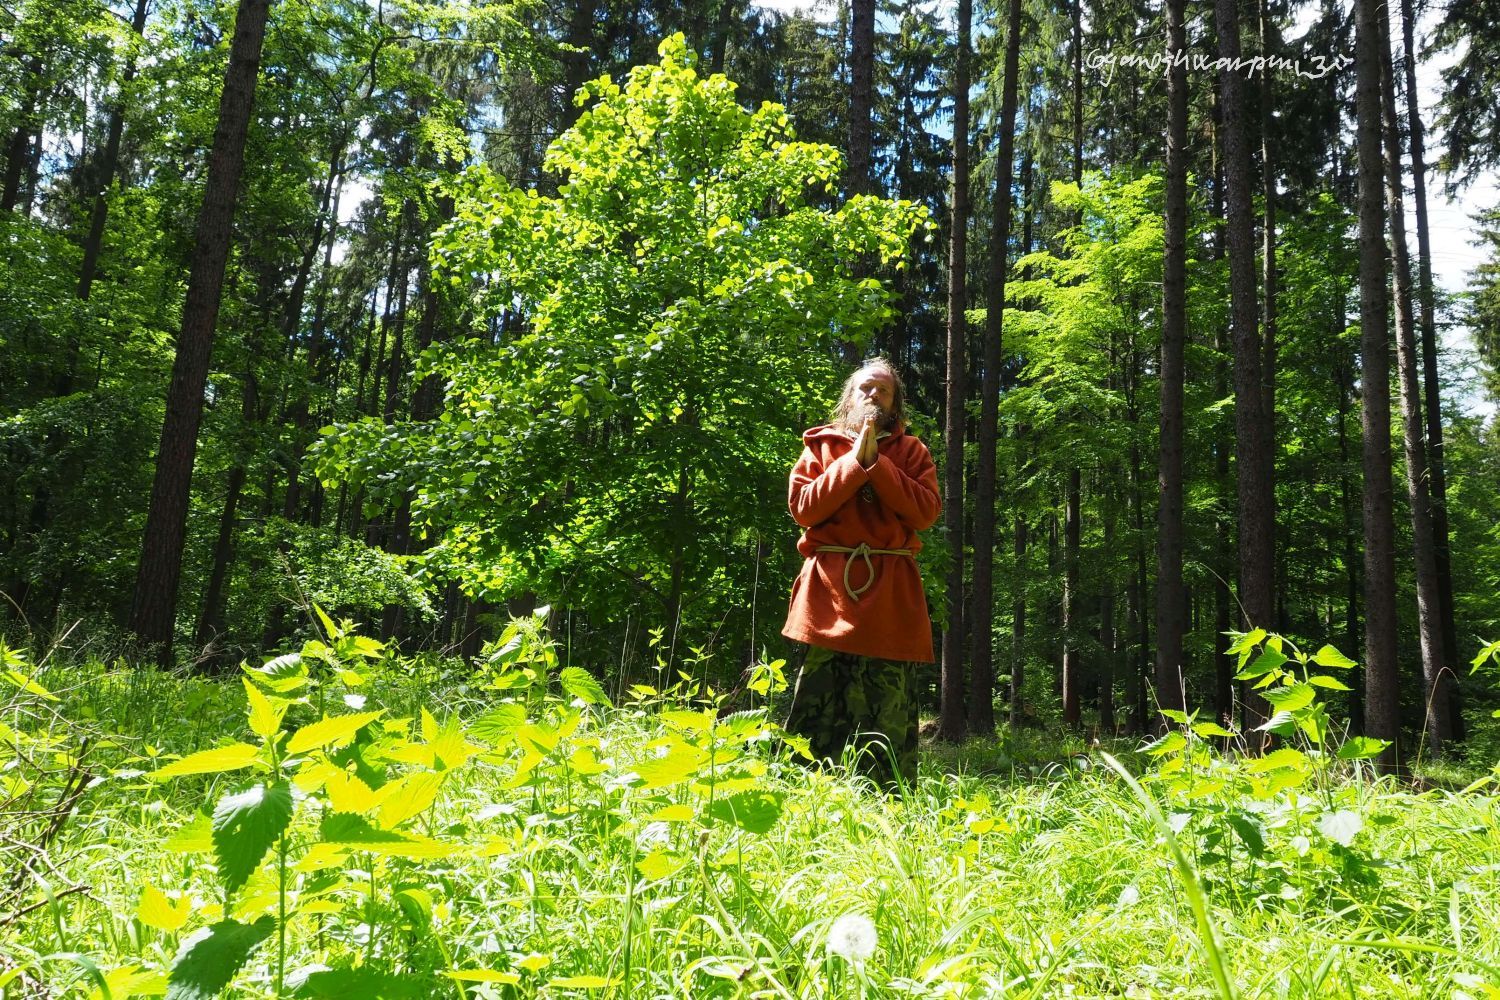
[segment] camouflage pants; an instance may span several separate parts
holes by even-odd
[[[814,758],[838,762],[849,748],[856,768],[883,786],[914,785],[916,779],[918,709],[915,674],[910,664],[836,652],[822,647],[810,646],[796,685],[786,730],[808,738]]]

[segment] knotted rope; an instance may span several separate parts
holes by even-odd
[[[850,556],[844,565],[843,582],[847,593],[856,601],[873,585],[875,578],[875,568],[870,556],[875,555],[888,555],[913,556],[911,549],[876,549],[863,542],[855,547],[824,545],[817,546],[815,550],[818,554],[825,552],[846,554]],[[851,586],[849,574],[850,568],[858,558],[863,558],[867,569],[867,579],[863,585],[857,589]]]

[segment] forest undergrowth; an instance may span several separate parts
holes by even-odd
[[[1236,638],[1241,670],[1272,698],[1278,746],[1257,758],[1226,752],[1242,735],[1184,714],[1157,740],[1101,747],[1024,730],[954,748],[925,748],[917,787],[888,796],[845,769],[813,769],[775,724],[786,683],[783,663],[758,664],[745,686],[750,703],[730,705],[673,668],[612,698],[587,671],[561,665],[539,617],[517,620],[475,665],[402,657],[322,616],[322,638],[234,677],[207,679],[96,661],[44,662],[1,645],[0,792],[0,996],[17,997],[1053,997],[1500,997],[1500,848],[1492,773],[1463,788],[1422,790],[1370,770],[1378,742],[1340,738],[1319,697],[1351,663],[1327,646],[1311,655],[1262,632]]]

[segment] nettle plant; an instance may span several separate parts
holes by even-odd
[[[1254,756],[1220,751],[1249,749],[1245,734],[1193,713],[1162,709],[1162,715],[1178,725],[1144,750],[1158,762],[1140,781],[1162,788],[1172,810],[1168,820],[1175,835],[1193,835],[1202,882],[1264,906],[1298,899],[1309,887],[1327,895],[1338,885],[1372,881],[1373,869],[1353,847],[1366,817],[1344,800],[1359,786],[1335,781],[1336,762],[1348,764],[1378,756],[1389,743],[1363,736],[1344,737],[1320,692],[1350,690],[1335,674],[1357,665],[1330,644],[1306,653],[1285,637],[1258,628],[1247,632],[1231,632],[1228,653],[1237,656],[1237,680],[1250,681],[1270,705],[1273,714],[1253,730],[1255,742],[1274,736],[1277,744]],[[1394,818],[1376,815],[1372,823],[1394,822]]]
[[[528,997],[543,988],[630,988],[633,969],[629,943],[608,968],[555,976],[545,927],[572,864],[587,864],[570,845],[582,832],[607,845],[629,877],[622,903],[627,935],[644,933],[643,899],[696,893],[701,913],[722,909],[719,877],[744,880],[742,838],[764,835],[780,820],[784,793],[774,784],[772,747],[806,750],[768,721],[766,709],[721,715],[723,696],[702,691],[689,675],[663,693],[641,684],[605,728],[597,724],[611,700],[587,671],[560,665],[543,609],[512,622],[475,665],[480,685],[502,700],[467,725],[437,719],[424,707],[415,721],[365,707],[363,666],[386,656],[385,647],[316,611],[328,638],[243,672],[248,730],[253,737],[181,757],[153,773],[158,782],[202,775],[246,775],[172,839],[173,850],[212,855],[220,895],[206,904],[147,884],[134,916],[178,946],[166,984],[168,997],[191,1000],[216,996],[267,947],[259,979],[275,996],[429,996],[489,984]],[[532,930],[500,957],[486,951],[478,968],[464,943],[446,937],[456,909],[469,904],[474,877],[507,878]],[[482,787],[493,799],[466,822],[440,818],[438,807],[458,774],[476,767],[493,769],[484,784],[465,782],[466,792]],[[779,663],[761,665],[750,685],[766,696],[785,686]],[[323,961],[289,968],[311,939]]]
[[[152,776],[157,782],[197,775],[250,774],[216,799],[212,808],[179,831],[169,846],[184,853],[212,853],[221,897],[196,914],[204,923],[182,939],[168,975],[167,997],[194,1000],[218,995],[268,939],[274,938],[271,977],[276,996],[381,995],[431,981],[423,974],[445,963],[441,942],[427,932],[442,877],[440,862],[459,853],[460,846],[433,838],[431,807],[448,779],[484,748],[469,743],[455,724],[440,724],[425,708],[418,723],[388,718],[383,710],[364,711],[363,678],[354,665],[384,657],[384,646],[315,610],[328,636],[257,667],[244,666],[248,729],[254,738],[194,753],[161,767]],[[191,899],[146,885],[135,914],[141,923],[175,938],[195,915]],[[288,972],[288,931],[303,923],[348,958],[340,967],[317,965]],[[354,710],[327,714],[334,705]]]

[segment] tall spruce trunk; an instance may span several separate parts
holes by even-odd
[[[1168,44],[1168,118],[1166,132],[1166,171],[1158,479],[1156,628],[1157,634],[1155,681],[1159,706],[1182,711],[1184,704],[1182,669],[1184,622],[1183,591],[1183,463],[1186,302],[1187,152],[1186,147],[1188,85],[1186,67],[1178,57],[1186,52],[1184,18],[1185,0],[1166,0]]]
[[[591,77],[590,55],[595,49],[595,18],[598,4],[596,0],[580,0],[572,6],[568,26],[567,41],[574,49],[562,54],[561,59],[564,65],[564,128],[571,128],[582,114],[583,108],[574,103],[574,95]]]
[[[1103,523],[1103,552],[1105,571],[1100,600],[1100,622],[1099,631],[1100,653],[1097,703],[1100,734],[1113,735],[1116,725],[1116,710],[1114,694],[1117,654],[1117,636],[1115,622],[1115,603],[1117,582],[1114,570],[1116,563],[1113,556],[1117,513],[1115,507],[1116,494],[1112,488],[1106,488],[1101,499]]]
[[[986,300],[987,308],[983,344],[983,374],[977,446],[978,454],[974,511],[974,560],[970,634],[972,644],[969,722],[971,732],[988,735],[994,732],[993,689],[993,569],[995,544],[996,453],[1003,324],[1012,205],[1011,194],[1017,101],[1021,21],[1021,0],[1010,0],[1008,8],[1008,30],[1003,69],[1002,104],[999,129]]]
[[[1079,650],[1069,630],[1076,626],[1077,578],[1077,550],[1080,480],[1080,471],[1076,465],[1068,469],[1068,483],[1065,499],[1064,585],[1061,597],[1060,624],[1062,644],[1058,679],[1065,725],[1076,727],[1081,720]],[[1072,115],[1073,137],[1072,163],[1074,183],[1081,186],[1083,173],[1083,110],[1082,69],[1083,53],[1082,0],[1074,0],[1071,6],[1072,30]],[[1074,216],[1074,225],[1082,225],[1082,210]]]
[[[233,221],[270,0],[240,0],[213,143],[209,154],[205,192],[195,231],[195,244],[170,386],[134,594],[130,628],[145,645],[153,647],[162,663],[170,662],[192,473],[205,386],[232,234]]]
[[[1452,738],[1448,688],[1452,671],[1443,662],[1440,618],[1441,606],[1428,495],[1428,487],[1409,258],[1405,225],[1403,181],[1387,6],[1382,6],[1379,13],[1381,92],[1384,122],[1386,201],[1393,272],[1398,379],[1404,453],[1415,566],[1420,648],[1425,691],[1424,714],[1432,752],[1441,753]]]
[[[1028,569],[1028,526],[1023,516],[1018,516],[1015,523],[1014,536],[1014,552],[1016,567],[1015,594],[1013,604],[1012,641],[1009,723],[1012,728],[1019,726],[1024,718],[1024,700],[1023,695],[1026,670],[1026,628]]]
[[[1269,440],[1275,441],[1275,375],[1277,363],[1278,279],[1276,248],[1277,189],[1272,148],[1272,135],[1274,96],[1274,71],[1269,64],[1259,73],[1259,83],[1262,208],[1262,240],[1263,348],[1262,379],[1264,390],[1262,407]],[[1268,0],[1258,0],[1260,52],[1268,60],[1276,47],[1276,34]],[[1274,451],[1270,476],[1274,484]],[[1273,516],[1273,552],[1275,547]]]
[[[1078,636],[1074,634],[1079,627],[1078,616],[1079,559],[1081,508],[1081,475],[1078,466],[1074,465],[1069,469],[1065,500],[1064,543],[1064,577],[1061,630],[1063,637],[1062,664],[1061,670],[1063,723],[1076,728],[1081,722],[1081,661]]]
[[[1349,454],[1347,424],[1353,396],[1352,358],[1346,359],[1341,345],[1336,356],[1335,377],[1338,390],[1337,402],[1336,431],[1339,455],[1339,486],[1341,519],[1342,553],[1345,569],[1345,648],[1352,651],[1359,649],[1359,598],[1360,590],[1354,541],[1358,528],[1353,511],[1353,501],[1348,472]],[[1350,695],[1350,729],[1356,734],[1364,734],[1364,702],[1360,684],[1354,681]],[[1331,315],[1332,324],[1342,324],[1347,313],[1347,301],[1340,294]]]
[[[1418,250],[1418,295],[1422,353],[1426,451],[1433,544],[1437,575],[1442,649],[1441,662],[1451,680],[1447,708],[1451,739],[1462,740],[1465,734],[1456,670],[1459,658],[1456,630],[1447,508],[1442,416],[1436,342],[1435,296],[1432,272],[1432,255],[1426,194],[1424,130],[1418,99],[1414,37],[1415,16],[1411,0],[1402,0],[1404,67],[1410,159]]]
[[[1240,603],[1249,626],[1271,627],[1274,610],[1274,497],[1272,492],[1273,444],[1264,408],[1263,346],[1258,329],[1251,162],[1243,83],[1237,69],[1230,68],[1220,73],[1222,136],[1226,207],[1225,242],[1230,272],[1230,324],[1234,353],[1234,378]],[[1236,63],[1241,55],[1239,15],[1236,0],[1215,0],[1215,19],[1220,57]],[[1247,722],[1252,728],[1268,715],[1263,698],[1249,697],[1246,703]]]
[[[956,742],[965,736],[963,618],[964,545],[963,532],[964,443],[967,351],[965,332],[968,215],[970,211],[968,145],[970,39],[972,0],[958,0],[958,46],[953,79],[954,112],[952,213],[950,236],[946,363],[944,520],[951,556],[946,582],[947,626],[942,634],[939,737]]]
[[[871,128],[874,91],[873,82],[876,0],[851,0],[850,11],[850,113],[848,129],[849,154],[847,164],[846,187],[850,194],[869,194],[873,189],[871,170]]]
[[[1384,773],[1395,773],[1400,762],[1399,677],[1397,661],[1393,499],[1390,421],[1388,297],[1381,129],[1379,0],[1356,0],[1356,90],[1359,220],[1364,568],[1365,572],[1365,730],[1368,735],[1391,742],[1376,762]]]

